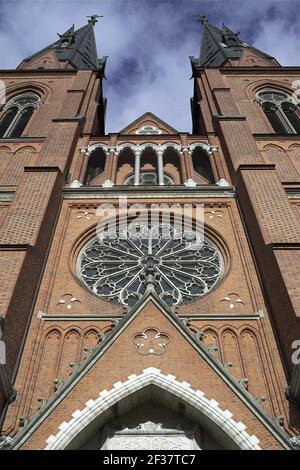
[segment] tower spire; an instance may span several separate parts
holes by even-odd
[[[224,65],[228,60],[231,65],[240,65],[240,60],[244,54],[245,49],[247,49],[258,58],[258,61],[254,61],[252,65],[257,65],[260,59],[261,65],[270,66],[278,65],[278,62],[274,58],[239,39],[239,33],[235,33],[223,23],[221,29],[211,24],[206,16],[202,15],[194,15],[202,25],[202,34],[200,51],[200,55],[198,59],[193,59],[191,63],[199,67],[218,67]]]
[[[68,68],[81,69],[102,70],[104,75],[104,70],[106,58],[98,60],[95,36],[94,30],[94,26],[98,20],[103,15],[90,15],[86,25],[76,30],[73,24],[64,34],[58,33],[59,39],[55,42],[27,58],[20,64],[19,68]]]

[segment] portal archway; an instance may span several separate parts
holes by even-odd
[[[155,368],[149,368],[144,370],[142,374],[129,376],[125,382],[117,382],[110,391],[101,391],[97,400],[89,400],[83,410],[77,410],[73,413],[72,418],[69,422],[63,422],[59,427],[59,432],[55,435],[50,436],[47,440],[47,450],[62,449],[81,449],[88,440],[106,425],[114,420],[117,415],[122,416],[136,406],[146,401],[150,398],[177,414],[179,419],[186,419],[194,424],[201,431],[209,435],[221,448],[228,449],[259,450],[259,441],[255,436],[251,436],[245,431],[246,427],[243,423],[234,420],[230,411],[221,409],[216,401],[205,398],[204,393],[199,390],[192,390],[189,383],[177,381],[173,375],[165,375]]]

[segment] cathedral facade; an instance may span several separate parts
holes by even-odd
[[[128,449],[167,450],[216,449],[279,450],[300,448],[300,358],[298,352],[300,340],[300,153],[299,68],[280,66],[276,59],[244,42],[225,25],[218,29],[201,16],[202,34],[200,57],[190,57],[195,90],[191,102],[193,133],[177,130],[149,111],[117,133],[105,133],[105,100],[102,87],[107,58],[98,59],[94,33],[95,15],[81,29],[70,28],[51,45],[25,59],[16,70],[0,70],[0,81],[5,84],[5,100],[0,111],[0,368],[1,449],[24,450],[59,449]],[[200,211],[205,222],[200,243],[196,229]],[[188,236],[196,234],[196,243]]]

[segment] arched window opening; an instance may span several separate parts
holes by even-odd
[[[89,158],[87,169],[86,171],[85,184],[88,185],[103,172],[105,167],[106,155],[103,149],[102,148],[98,148],[93,152]]]
[[[148,171],[156,171],[157,167],[157,157],[156,152],[150,147],[148,147],[142,152],[141,157],[141,172]]]
[[[15,118],[18,111],[18,108],[16,107],[11,107],[5,112],[0,122],[0,135],[1,139],[5,134],[12,122]]]
[[[300,134],[300,121],[299,110],[293,101],[292,97],[283,92],[274,90],[265,90],[258,93],[257,97],[260,104],[272,127],[277,134]]]
[[[33,107],[27,106],[29,107],[24,108],[20,114],[19,118],[16,124],[12,130],[10,134],[10,137],[15,138],[20,137],[25,129],[34,111],[34,107]]]
[[[141,163],[140,168],[141,172],[139,180],[140,184],[153,185],[158,185],[173,184],[172,179],[168,178],[164,173],[163,162],[163,155],[157,153],[152,147],[148,147],[144,149],[141,155]],[[158,159],[160,159],[160,164],[158,160]]]
[[[286,134],[286,129],[279,114],[278,114],[276,106],[272,103],[268,102],[264,103],[263,102],[262,108],[263,110],[274,130],[277,134]]]
[[[33,93],[25,93],[14,98],[8,102],[4,108],[4,112],[2,118],[0,122],[0,138],[17,138],[21,137],[24,131],[27,126],[32,115],[34,111],[38,107],[40,100],[38,96]]]
[[[288,120],[292,125],[297,134],[300,134],[300,122],[299,111],[295,105],[294,104],[285,102],[282,106],[282,109],[285,115]]]
[[[137,186],[141,185],[152,186],[158,185],[165,186],[181,184],[183,179],[181,172],[181,163],[180,156],[176,150],[171,146],[165,149],[165,147],[158,147],[150,145],[136,146],[131,145],[122,149],[118,157],[118,161],[116,185],[132,185]]]
[[[126,146],[120,153],[118,157],[118,164],[117,171],[116,184],[118,185],[129,184],[125,182],[123,181],[130,175],[134,172],[134,164],[135,160],[134,153],[131,148],[127,147]]]
[[[208,153],[202,148],[200,147],[196,147],[193,152],[192,157],[194,171],[204,178],[211,184],[214,182],[214,179]]]
[[[180,157],[177,151],[171,147],[167,148],[163,155],[164,170],[164,174],[169,174],[175,182],[175,184],[180,184],[184,181],[183,180],[180,161]]]

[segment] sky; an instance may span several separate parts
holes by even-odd
[[[190,99],[193,93],[193,84],[189,56],[199,57],[201,33],[201,26],[193,15],[204,14],[216,26],[221,26],[223,22],[235,32],[240,32],[239,38],[276,57],[281,64],[287,66],[300,65],[300,0],[0,0],[0,69],[15,68],[24,58],[53,42],[57,39],[57,33],[62,33],[74,23],[77,29],[87,23],[86,15],[98,14],[103,16],[95,26],[95,32],[99,57],[108,56],[104,93],[108,100],[106,126],[106,132],[117,132],[148,110],[157,115],[179,131],[191,132]]]

